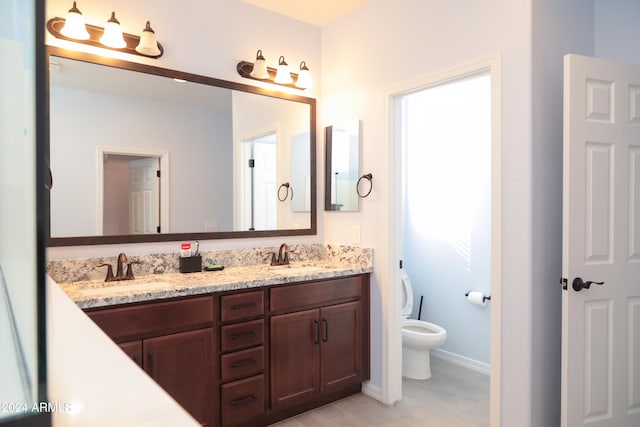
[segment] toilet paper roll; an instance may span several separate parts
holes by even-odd
[[[483,292],[476,291],[472,291],[468,293],[467,298],[469,303],[476,305],[484,306],[486,303],[485,296]]]

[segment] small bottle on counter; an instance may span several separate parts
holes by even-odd
[[[181,257],[190,257],[191,255],[191,243],[182,243],[181,246]]]

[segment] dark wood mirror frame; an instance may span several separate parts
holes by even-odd
[[[49,247],[109,244],[154,242],[193,240],[270,237],[279,236],[312,235],[317,234],[316,165],[316,99],[243,84],[190,73],[121,60],[50,46],[47,49],[47,61],[50,56],[56,56],[160,76],[185,80],[193,82],[299,102],[310,106],[310,188],[310,228],[295,229],[241,231],[201,232],[148,234],[62,237],[49,237],[48,243]],[[46,100],[47,112],[49,111],[49,77],[47,73],[47,95]],[[46,129],[47,141],[49,140],[49,117],[47,113]],[[49,165],[49,147],[47,143],[46,152],[46,160]]]

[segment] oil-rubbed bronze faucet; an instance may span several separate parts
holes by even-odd
[[[120,253],[117,258],[117,264],[115,280],[126,280],[123,269],[123,265],[127,262],[127,257],[124,253]]]
[[[293,253],[295,250],[290,249],[286,242],[280,245],[277,258],[275,252],[271,252],[271,265],[273,266],[286,265],[290,265],[289,258],[289,253]]]
[[[127,280],[132,280],[135,278],[133,272],[132,264],[143,264],[139,261],[132,261],[128,262],[128,258],[124,253],[120,253],[117,258],[116,270],[116,274],[114,277],[113,270],[111,264],[104,263],[95,265],[98,267],[108,267],[107,272],[105,279],[105,282]],[[124,271],[124,264],[127,263],[127,270],[125,275]]]

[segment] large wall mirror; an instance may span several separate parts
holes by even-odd
[[[50,47],[49,101],[50,105],[50,165],[53,182],[50,207],[50,246],[250,237],[316,234],[315,99],[167,69]],[[287,189],[287,197],[282,197],[282,187]]]

